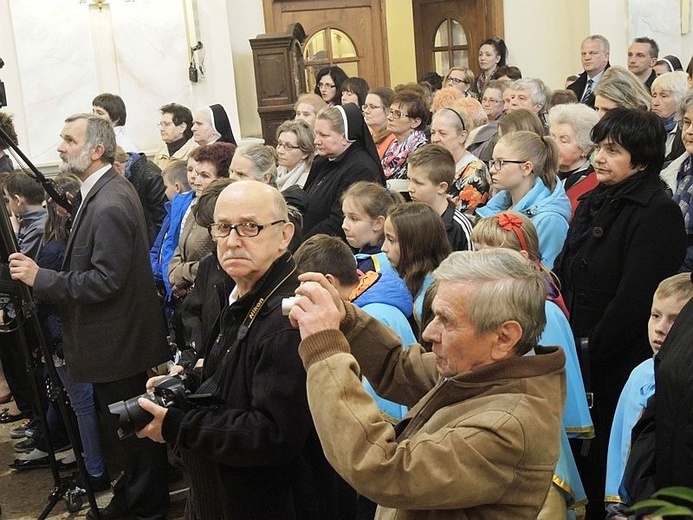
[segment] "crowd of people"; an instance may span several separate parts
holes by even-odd
[[[3,191],[20,250],[9,255],[9,277],[31,287],[52,359],[37,359],[36,374],[27,375],[17,344],[17,308],[3,307],[1,423],[15,423],[16,470],[48,466],[47,446],[67,447],[63,417],[48,395],[31,403],[28,378],[42,375],[41,363],[55,363],[75,414],[91,490],[114,492],[100,519],[165,519],[172,463],[187,473],[190,485],[186,519],[464,518],[624,519],[630,505],[663,485],[693,485],[690,467],[680,461],[690,440],[670,434],[676,428],[690,429],[689,414],[671,404],[688,389],[674,356],[687,360],[685,328],[665,341],[680,312],[690,324],[693,262],[693,120],[692,63],[685,73],[675,55],[661,58],[652,38],[636,38],[628,49],[628,67],[610,66],[609,40],[593,34],[581,42],[582,73],[566,79],[566,88],[552,92],[540,78],[523,78],[519,67],[507,65],[507,46],[501,38],[485,39],[478,51],[479,75],[462,65],[397,87],[373,86],[333,65],[318,71],[314,92],[300,95],[295,104],[295,118],[277,126],[276,146],[236,144],[225,108],[216,103],[194,111],[173,102],[160,107],[161,148],[150,160],[126,133],[127,110],[120,96],[104,93],[92,100],[92,113],[69,115],[60,134],[60,174],[54,180],[68,192],[72,210],[60,209],[31,177],[0,152]],[[182,378],[189,394],[185,406],[138,400],[152,419],[134,435],[118,439],[119,419],[107,405],[158,389],[173,377]],[[107,437],[117,453],[120,477],[106,463],[101,444]],[[0,112],[0,125],[16,143],[11,117]],[[647,419],[656,426],[657,438],[640,434]],[[37,406],[48,410],[46,424],[40,424]],[[668,393],[655,386],[661,375]]]

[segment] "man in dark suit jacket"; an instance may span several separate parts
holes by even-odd
[[[68,368],[74,380],[93,383],[95,398],[106,423],[106,434],[111,436],[124,470],[124,475],[115,486],[112,502],[99,512],[103,520],[126,518],[164,519],[168,502],[166,449],[163,445],[132,437],[121,441],[117,439],[118,417],[108,412],[108,404],[133,397],[143,392],[147,379],[146,370],[163,362],[168,358],[164,324],[157,300],[148,254],[148,239],[142,206],[133,186],[112,168],[116,148],[114,131],[106,121],[87,114],[79,114],[68,118],[61,134],[62,141],[58,148],[62,162],[61,171],[75,173],[83,183],[73,203],[73,224],[66,248],[62,271],[41,269],[29,258],[19,253],[10,256],[11,277],[33,287],[36,298],[60,305],[63,328],[64,350]],[[95,518],[90,510],[86,518]]]
[[[639,37],[634,39],[628,50],[628,69],[642,81],[649,93],[653,82],[656,77],[656,74],[653,68],[658,60],[659,48],[655,40],[647,37]]]
[[[581,59],[584,71],[575,82],[566,87],[575,93],[579,102],[594,108],[594,90],[602,74],[609,66],[610,43],[603,35],[590,35],[581,43]]]

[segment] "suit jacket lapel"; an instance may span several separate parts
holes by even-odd
[[[77,216],[72,225],[66,246],[62,267],[63,271],[69,264],[69,258],[71,254],[72,244],[78,228],[83,220],[88,205],[91,200],[103,186],[118,174],[113,168],[107,170],[103,175],[90,190],[86,197],[82,201]]]

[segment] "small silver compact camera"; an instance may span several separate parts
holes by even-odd
[[[283,298],[281,304],[282,311],[282,315],[287,316],[288,316],[296,301],[298,297],[294,295],[294,297]]]

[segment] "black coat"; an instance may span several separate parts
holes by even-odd
[[[134,161],[126,175],[135,188],[140,199],[144,212],[145,219],[150,248],[156,239],[166,214],[164,205],[167,200],[165,193],[165,188],[161,174],[161,169],[152,162],[148,160],[144,154],[140,154],[138,159]]]
[[[205,363],[203,371],[203,385],[208,384],[221,363],[225,352],[233,342],[243,321],[269,287],[279,287],[260,309],[246,336],[239,343],[234,361],[227,366],[213,392],[225,402],[214,408],[198,408],[187,412],[177,409],[169,409],[162,428],[164,438],[178,446],[188,467],[191,485],[190,502],[196,519],[251,519],[255,520],[339,518],[335,491],[343,485],[324,457],[309,411],[306,392],[306,374],[298,354],[299,332],[281,312],[281,300],[292,295],[299,284],[290,253],[279,258],[251,292],[230,305],[226,305],[212,335],[213,342],[205,347]]]
[[[382,177],[378,166],[360,142],[354,142],[343,154],[332,160],[323,156],[315,158],[304,188],[308,196],[308,202],[303,224],[303,238],[306,239],[313,235],[321,233],[340,237],[345,240],[344,233],[341,227],[344,216],[341,209],[340,197],[354,182],[365,181],[380,182]]]
[[[571,327],[576,337],[589,337],[589,362],[592,390],[595,395],[595,428],[610,426],[620,393],[632,369],[652,354],[648,339],[647,327],[653,295],[658,283],[677,272],[686,251],[686,238],[680,209],[665,193],[663,183],[655,172],[649,172],[631,189],[606,201],[594,217],[588,218],[587,237],[577,251],[571,249],[570,232],[554,270],[561,280],[563,293],[570,312]],[[590,209],[589,199],[597,190],[582,196],[571,226],[575,226]],[[608,438],[608,429],[598,433]],[[567,265],[567,258],[573,258],[572,267]]]
[[[670,331],[657,357],[659,362],[655,372],[656,390],[655,424],[656,430],[656,449],[655,453],[656,467],[656,489],[672,486],[680,486],[693,487],[693,405],[693,386],[691,382],[693,374],[693,300],[689,302],[681,311]]]

